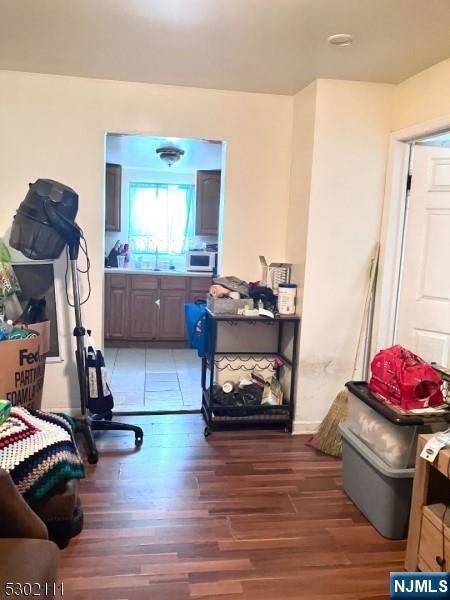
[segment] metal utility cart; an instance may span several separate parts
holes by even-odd
[[[253,317],[225,314],[216,314],[207,309],[206,313],[207,351],[202,360],[202,413],[206,424],[204,432],[205,438],[217,427],[236,425],[248,425],[281,426],[288,432],[292,432],[294,415],[298,341],[300,318],[295,315],[283,315],[273,319],[258,316]],[[271,369],[283,385],[283,403],[278,406],[262,405],[245,407],[241,406],[229,407],[229,411],[224,410],[223,406],[216,406],[214,400],[214,386],[217,373],[228,369],[230,373],[238,371],[249,372],[260,366],[264,369]],[[277,356],[280,360],[272,367]]]

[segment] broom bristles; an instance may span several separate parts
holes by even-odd
[[[348,391],[345,389],[339,392],[333,402],[328,412],[320,425],[312,443],[313,447],[318,450],[329,455],[337,457],[341,457],[342,453],[342,444],[341,435],[338,428],[339,424],[346,420],[348,412]]]

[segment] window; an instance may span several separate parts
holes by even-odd
[[[157,248],[159,253],[180,254],[185,252],[189,240],[194,234],[194,186],[183,184],[135,183],[131,183],[129,187],[129,241],[134,252],[141,253],[155,253]]]

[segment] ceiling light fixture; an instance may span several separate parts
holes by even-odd
[[[353,37],[349,34],[342,33],[340,34],[335,34],[328,37],[327,40],[329,44],[336,46],[344,47],[345,46],[351,46],[353,42]]]
[[[179,161],[180,157],[184,155],[184,151],[176,147],[173,146],[169,147],[162,147],[157,149],[156,152],[163,161],[170,167],[175,163]]]

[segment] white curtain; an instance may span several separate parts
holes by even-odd
[[[163,253],[179,254],[185,251],[187,240],[194,235],[194,223],[193,186],[181,184],[177,185],[165,184],[131,183],[129,189],[130,198],[129,209],[129,240],[134,252],[153,253],[157,250]]]

